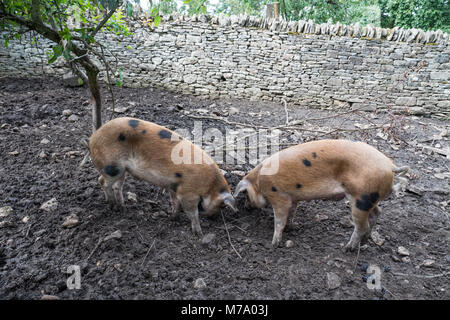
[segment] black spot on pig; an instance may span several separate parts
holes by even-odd
[[[176,177],[181,178],[182,176],[182,174],[177,172],[175,174]]]
[[[110,176],[113,177],[117,176],[120,172],[120,168],[119,168],[115,165],[111,164],[113,165],[106,165],[104,168],[105,175],[106,174]]]
[[[170,184],[170,189],[175,192],[177,192],[177,191],[179,184],[177,183],[174,183]]]
[[[162,129],[158,134],[160,138],[165,139],[170,139],[172,135],[171,132],[168,131],[164,129]]]
[[[139,124],[139,120],[131,119],[130,119],[128,123],[129,123],[130,127],[135,128],[137,128]]]
[[[142,130],[141,132],[144,136],[147,132],[146,130]]]
[[[296,188],[298,189],[302,187],[302,185],[298,183],[297,185],[296,183]]]
[[[274,186],[272,186],[272,191],[275,192],[277,191],[277,188]]]
[[[316,152],[313,152],[312,154],[313,158],[317,158],[317,156]]]
[[[219,193],[223,193],[228,192],[227,189],[223,188],[221,188],[219,192]]]
[[[303,163],[304,165],[308,167],[310,167],[311,166],[311,162],[309,160],[305,159],[304,158]]]
[[[118,140],[123,142],[124,140],[125,142],[126,138],[124,134],[122,133],[120,133],[118,139]]]
[[[371,193],[367,195],[362,195],[361,200],[357,200],[356,203],[356,207],[361,210],[363,211],[367,211],[371,209],[376,202],[378,200],[379,196],[378,192],[374,192],[376,193]]]

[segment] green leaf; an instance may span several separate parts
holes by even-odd
[[[127,15],[128,17],[132,16],[133,10],[133,5],[132,7],[131,3],[128,2],[126,5],[126,9]]]
[[[78,78],[77,81],[78,79],[78,84],[81,85],[83,85],[84,82],[83,81],[79,76]]]
[[[160,23],[161,19],[161,17],[158,13],[158,15],[156,15],[154,19],[154,23],[155,27],[158,27]]]
[[[55,56],[59,57],[63,52],[63,50],[64,50],[62,45],[55,45],[54,47],[53,45],[53,49],[52,47]]]
[[[9,39],[5,39],[4,43],[6,48],[8,48],[9,44]]]
[[[122,81],[118,80],[117,79],[115,84],[117,85],[115,86],[122,87]]]
[[[65,59],[67,60],[71,60],[72,58],[71,53],[70,55],[70,50],[67,48],[66,48],[63,53]]]
[[[53,55],[48,61],[49,64],[51,64],[56,61],[57,57],[58,56]]]

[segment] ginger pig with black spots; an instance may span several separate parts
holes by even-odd
[[[362,239],[366,239],[381,213],[378,203],[389,195],[393,186],[394,173],[407,171],[408,167],[397,168],[392,161],[379,151],[363,142],[354,142],[346,140],[323,140],[308,142],[285,149],[267,158],[246,175],[237,186],[234,195],[235,199],[241,191],[247,191],[248,203],[254,207],[261,208],[268,204],[272,205],[274,212],[274,231],[272,245],[276,246],[280,243],[283,230],[288,220],[288,216],[294,214],[297,208],[297,203],[302,200],[326,199],[339,200],[347,196],[350,201],[353,220],[355,227],[350,240],[343,249],[348,250],[354,250],[359,244]]]
[[[122,207],[124,202],[122,188],[127,172],[136,178],[141,179],[168,190],[171,201],[173,218],[177,216],[181,207],[191,220],[192,231],[198,235],[202,234],[199,219],[199,213],[209,216],[217,213],[223,204],[235,210],[233,197],[227,182],[217,165],[206,152],[199,147],[172,131],[157,124],[134,118],[123,117],[114,119],[105,124],[92,134],[89,141],[90,154],[94,164],[100,173],[99,181],[111,206],[118,205]]]

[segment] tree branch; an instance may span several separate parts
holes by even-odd
[[[114,6],[110,11],[109,13],[105,15],[103,19],[91,33],[90,36],[94,37],[98,32],[105,24],[111,17],[115,12],[118,7],[122,4],[122,1],[118,0],[117,0]]]
[[[40,0],[32,0],[31,13],[31,20],[37,24],[43,24],[42,22],[40,10]]]

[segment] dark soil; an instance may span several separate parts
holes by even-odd
[[[353,229],[346,224],[351,212],[346,202],[315,201],[300,203],[292,228],[284,231],[282,247],[270,248],[273,230],[272,208],[245,210],[243,195],[238,198],[239,213],[223,210],[231,240],[241,259],[230,244],[221,215],[213,219],[201,218],[203,234],[214,233],[216,237],[207,245],[191,233],[189,220],[185,214],[175,221],[169,219],[170,208],[167,194],[158,188],[129,177],[125,183],[124,195],[135,192],[138,202],[127,200],[125,213],[110,211],[97,180],[98,174],[90,161],[79,167],[87,150],[81,141],[91,133],[91,117],[86,88],[66,88],[55,78],[29,79],[0,78],[0,207],[10,206],[14,210],[7,217],[0,217],[0,299],[39,299],[44,295],[54,295],[64,299],[449,299],[449,240],[449,160],[443,155],[424,149],[422,145],[443,149],[449,148],[448,133],[449,123],[432,119],[383,114],[301,109],[289,105],[289,119],[307,120],[295,130],[281,130],[283,146],[313,139],[344,137],[368,142],[392,158],[397,164],[410,166],[409,184],[399,196],[393,196],[381,203],[383,211],[376,230],[385,242],[380,246],[370,240],[358,252],[344,253],[340,250],[349,239]],[[115,88],[116,108],[130,107],[124,115],[136,116],[171,128],[193,128],[194,117],[219,117],[228,121],[271,126],[284,125],[285,111],[282,104],[227,100],[205,100],[155,89]],[[381,269],[381,291],[370,290],[363,279],[368,263]],[[225,175],[233,191],[240,179],[239,171],[248,172],[252,165],[219,165],[229,173]],[[68,290],[66,282],[69,276],[67,267],[78,264],[81,269],[81,289]],[[214,127],[222,131],[239,128],[219,120],[207,119],[202,122],[203,130]],[[70,214],[76,214],[81,222],[71,229],[61,226]],[[327,273],[335,273],[341,280],[336,289],[328,289]],[[52,211],[41,210],[41,204],[55,197],[59,205]],[[61,113],[68,108],[80,118],[73,122]],[[119,229],[122,237],[97,243]],[[397,253],[399,245],[410,251],[406,259]],[[197,278],[203,278],[206,286],[202,288],[193,287]],[[369,127],[387,122],[384,132]],[[345,128],[350,131],[335,130],[332,134],[320,134],[332,128]],[[110,105],[108,92],[103,88],[105,105]],[[227,115],[231,106],[240,110],[237,114]],[[293,240],[293,247],[283,246],[286,240]],[[105,109],[104,117],[109,119],[111,112]]]

